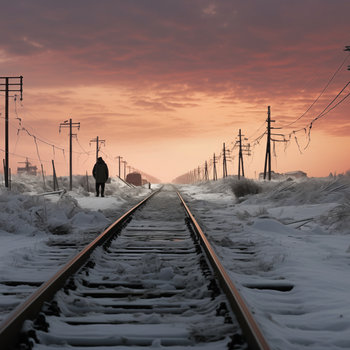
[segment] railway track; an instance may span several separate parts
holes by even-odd
[[[166,187],[154,196],[148,197],[118,220],[85,248],[53,277],[45,283],[10,315],[0,326],[0,342],[2,350],[25,349],[43,350],[56,349],[94,350],[117,349],[143,349],[147,347],[168,347],[173,350],[182,349],[265,349],[269,348],[251,314],[209,245],[203,233],[180,195],[171,187]]]

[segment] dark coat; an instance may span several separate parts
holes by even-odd
[[[96,183],[105,183],[107,180],[109,176],[109,173],[107,165],[103,160],[101,157],[99,157],[95,165],[94,165],[92,173],[96,181]]]

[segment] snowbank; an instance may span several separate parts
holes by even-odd
[[[350,307],[348,301],[350,286],[350,176],[344,176],[333,178],[318,178],[295,181],[271,182],[257,182],[262,192],[238,198],[234,196],[232,189],[237,183],[238,179],[232,178],[189,186],[181,186],[181,191],[185,194],[196,217],[208,236],[224,266],[230,271],[230,276],[237,285],[258,321],[272,349],[289,350],[304,350],[341,349],[350,348]]]

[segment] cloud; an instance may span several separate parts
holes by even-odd
[[[5,6],[4,17],[0,29],[6,33],[11,26],[10,34],[1,38],[0,45],[4,51],[15,56],[33,58],[26,69],[36,64],[34,58],[38,59],[37,64],[49,72],[48,79],[56,75],[55,84],[64,84],[70,70],[69,81],[73,84],[110,83],[117,82],[134,86],[164,85],[187,84],[191,89],[211,93],[220,93],[229,87],[236,89],[240,87],[256,89],[264,85],[265,91],[271,93],[275,90],[276,82],[293,77],[294,85],[300,84],[302,70],[313,65],[325,65],[324,56],[345,44],[343,30],[348,22],[345,14],[349,7],[346,1],[339,1],[336,8],[323,1],[297,1],[289,6],[282,2],[269,0],[264,2],[254,1],[238,2],[224,1],[213,4],[207,1],[175,2],[150,0],[121,2],[104,1],[104,7],[94,1],[83,1],[51,3],[40,1],[34,3],[14,2]],[[327,16],[331,7],[334,17]],[[333,32],[339,34],[334,38]]]
[[[83,122],[86,128],[102,129],[112,123],[130,131],[130,137],[148,138],[148,132],[159,138],[187,136],[196,132],[194,123],[200,121],[198,128],[202,133],[226,130],[232,122],[232,127],[264,122],[267,105],[271,105],[274,117],[282,124],[295,120],[309,107],[345,56],[341,49],[348,44],[348,17],[350,6],[349,0],[338,0],[336,6],[327,0],[316,0],[285,2],[277,0],[217,1],[171,1],[157,0],[103,1],[103,6],[94,0],[85,0],[50,2],[39,0],[34,2],[15,1],[2,4],[3,19],[0,24],[0,61],[4,72],[24,75],[24,96],[28,110],[33,114],[42,113],[62,121],[70,115]],[[341,71],[333,82],[328,93],[308,116],[294,126],[303,128],[348,79],[348,72]],[[331,116],[339,126],[346,125],[343,111],[337,108]],[[317,123],[317,128],[333,133],[326,123]],[[118,136],[124,138],[125,133],[117,130]]]

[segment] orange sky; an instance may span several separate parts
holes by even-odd
[[[343,0],[245,1],[167,0],[93,1],[89,0],[49,2],[43,0],[28,2],[15,0],[1,5],[2,20],[0,24],[0,76],[24,75],[24,100],[10,101],[10,165],[13,170],[27,157],[38,167],[42,164],[47,174],[51,174],[51,159],[55,159],[58,175],[68,175],[68,130],[58,131],[60,123],[70,118],[82,124],[73,143],[73,173],[91,172],[95,159],[95,144],[88,143],[97,136],[107,141],[101,149],[113,175],[118,174],[116,156],[121,155],[130,165],[165,181],[169,181],[186,172],[202,165],[221,150],[223,141],[232,150],[239,128],[251,143],[264,132],[268,104],[271,109],[277,132],[285,135],[308,126],[350,79],[348,52],[342,50],[350,44],[349,25],[350,1]],[[272,165],[274,171],[303,170],[311,176],[326,176],[331,172],[340,173],[350,169],[349,159],[350,137],[349,98],[328,114],[313,124],[308,145],[308,132],[297,132],[287,144],[276,144]],[[253,178],[264,169],[265,136],[252,150],[252,156],[245,158],[246,174]],[[4,96],[0,94],[0,153],[4,158]],[[288,128],[283,127],[299,118],[314,101],[343,62],[342,66],[318,101],[306,115]],[[232,151],[233,161],[229,163],[229,174],[237,174],[237,148]],[[17,131],[23,127],[36,137],[37,142],[23,130]],[[348,86],[341,97],[350,92]]]

